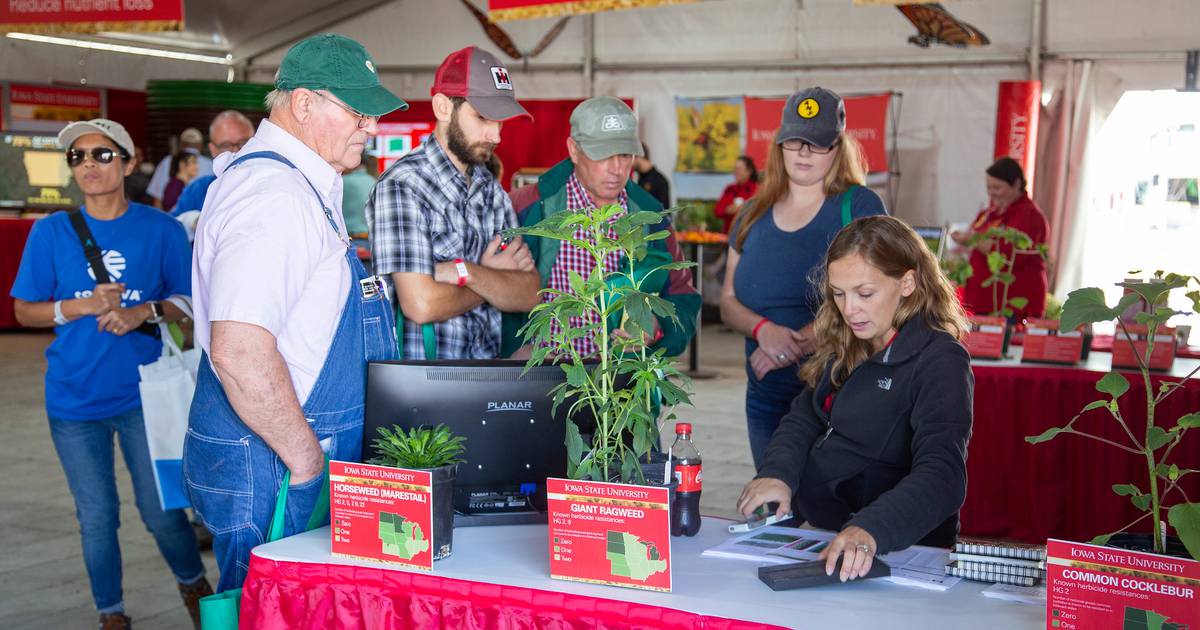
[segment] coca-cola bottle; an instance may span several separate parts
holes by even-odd
[[[701,526],[700,501],[702,486],[702,474],[701,457],[692,439],[692,424],[680,421],[676,426],[676,438],[671,450],[674,473],[678,485],[674,502],[671,507],[671,536],[695,536]]]

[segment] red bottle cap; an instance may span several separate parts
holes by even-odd
[[[676,434],[692,434],[692,427],[691,423],[683,422],[677,422],[676,425]]]

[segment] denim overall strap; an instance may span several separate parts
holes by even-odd
[[[230,404],[206,354],[201,361],[184,450],[185,481],[192,503],[214,535],[214,550],[221,573],[217,591],[240,587],[248,568],[250,549],[265,542],[275,503],[287,469],[274,451],[245,425]],[[342,314],[316,382],[302,408],[309,426],[329,459],[360,461],[367,361],[395,359],[394,322],[390,305],[376,278],[369,276],[351,247],[345,253],[351,280]],[[326,479],[319,477],[290,487],[284,525],[286,536],[304,531]],[[241,157],[234,164],[250,158],[265,158],[291,165],[278,155],[262,152]]]

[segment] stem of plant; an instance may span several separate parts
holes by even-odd
[[[1156,469],[1157,465],[1150,439],[1151,432],[1155,425],[1155,410],[1156,404],[1148,367],[1155,342],[1157,327],[1155,323],[1149,330],[1145,359],[1140,364],[1147,401],[1147,411],[1146,434],[1144,452],[1147,463],[1150,489],[1154,548],[1156,553],[1165,553],[1165,546],[1160,525],[1160,517],[1161,501],[1158,490]],[[1133,339],[1127,338],[1131,346]]]

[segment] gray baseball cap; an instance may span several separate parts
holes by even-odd
[[[435,73],[435,80],[430,96],[440,93],[446,96],[465,98],[478,113],[488,120],[503,121],[518,117],[533,118],[517,101],[509,70],[490,52],[474,46],[469,46],[448,55]]]
[[[786,141],[799,139],[819,147],[824,148],[832,146],[845,129],[846,123],[845,105],[842,98],[836,93],[821,87],[813,87],[794,93],[787,101],[782,113],[781,124],[774,141],[779,145]]]
[[[120,149],[126,153],[126,159],[135,156],[135,145],[130,135],[122,125],[112,120],[98,118],[86,121],[78,121],[70,123],[59,132],[58,139],[64,150],[69,149],[80,136],[91,134],[99,134],[107,137],[115,143]]]
[[[610,96],[599,96],[584,101],[575,108],[570,117],[570,136],[580,147],[590,160],[602,160],[612,156],[626,154],[640,156],[644,154],[638,131],[638,120],[631,108],[621,100]]]

